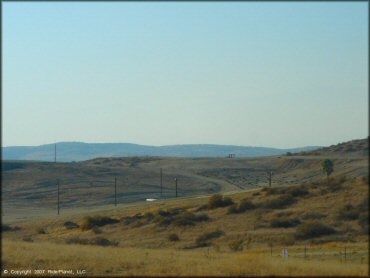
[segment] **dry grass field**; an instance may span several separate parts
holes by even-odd
[[[244,162],[245,169],[258,169],[264,163],[276,166],[275,180],[280,179],[281,184],[274,182],[272,187],[258,186],[236,190],[223,190],[221,194],[197,194],[148,202],[119,203],[116,207],[109,204],[83,210],[64,208],[59,216],[39,211],[39,218],[9,219],[2,223],[2,270],[37,269],[49,269],[84,270],[88,276],[129,276],[133,275],[158,276],[325,276],[368,276],[368,189],[369,181],[366,157],[357,154],[350,158],[342,157],[334,159],[335,171],[328,180],[322,173],[318,162],[329,155],[326,153],[315,158],[279,157],[243,160],[231,159],[223,168],[231,170],[237,178],[236,169],[241,169]],[[189,177],[200,170],[200,165],[191,160],[173,159],[177,164],[160,165],[168,172],[176,173],[188,171]],[[204,158],[202,176],[206,170],[209,180],[232,184],[229,179],[224,177],[228,170],[217,172],[218,162]],[[284,176],[295,176],[302,181],[283,184]],[[98,163],[115,163],[116,159],[98,159]],[[145,166],[146,171],[154,171],[159,165]],[[288,259],[281,256],[284,247],[289,251]],[[151,163],[164,163],[165,159],[151,160]],[[307,179],[303,177],[311,175],[313,171],[316,178]],[[295,165],[297,159],[304,160]]]

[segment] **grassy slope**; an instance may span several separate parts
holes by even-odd
[[[362,219],[368,219],[367,199],[368,195],[368,162],[364,152],[367,146],[356,141],[314,153],[309,152],[293,156],[246,159],[183,159],[175,158],[161,159],[146,158],[100,159],[74,164],[46,165],[31,163],[31,167],[7,172],[4,190],[11,194],[4,201],[17,199],[16,189],[23,189],[40,194],[42,186],[37,190],[28,188],[29,182],[41,181],[45,182],[56,177],[56,173],[92,179],[112,177],[117,174],[136,179],[135,190],[147,191],[146,185],[152,185],[158,182],[158,168],[163,167],[169,182],[176,176],[186,176],[194,194],[204,195],[212,192],[198,186],[200,181],[214,183],[220,186],[217,190],[222,190],[237,203],[246,197],[255,204],[257,208],[238,214],[228,214],[228,208],[200,209],[209,202],[207,196],[162,200],[151,203],[121,203],[116,208],[112,205],[96,206],[88,210],[63,208],[61,216],[55,217],[55,209],[48,215],[44,209],[39,220],[27,218],[20,220],[8,218],[10,225],[21,229],[3,233],[3,267],[11,269],[23,268],[84,269],[91,275],[275,275],[357,275],[366,276],[368,272],[368,237]],[[124,217],[151,212],[158,217],[158,210],[169,211],[178,208],[197,214],[207,214],[210,221],[196,222],[194,226],[176,226],[173,221],[167,226],[161,226],[156,221],[143,218],[128,224],[124,223]],[[263,170],[267,168],[274,169],[273,185],[296,185],[300,188],[305,187],[310,194],[294,197],[293,203],[277,209],[267,209],[263,207],[270,200],[278,198],[287,193],[270,191],[256,186],[266,184]],[[67,221],[83,224],[85,216],[93,216],[98,214],[119,220],[119,223],[106,225],[96,230],[66,229],[62,224]],[[314,219],[337,230],[334,234],[303,239],[297,237],[300,227]],[[77,237],[86,241],[101,237],[118,242],[118,247],[66,244],[69,239]],[[334,158],[336,179],[327,184],[321,173],[320,164],[323,158]],[[195,246],[196,237],[219,229],[225,234],[209,241],[209,247],[186,249]],[[272,221],[283,218],[298,219],[301,223],[295,227],[283,228],[271,228]],[[353,205],[356,214],[349,219],[340,218],[343,208],[347,204]],[[290,256],[288,260],[281,259],[280,254],[283,246],[288,246]],[[240,241],[243,248],[242,252],[231,251],[230,244]],[[179,237],[180,241],[171,241],[167,238],[175,232]],[[347,247],[347,262],[343,261],[343,248]],[[25,198],[28,209],[33,209],[32,202]],[[95,192],[96,196],[108,196],[108,193]],[[307,260],[303,259],[305,245],[307,249]],[[42,200],[34,200],[39,203],[51,196],[45,195]],[[271,243],[273,248],[273,256],[269,255]],[[127,188],[127,193],[134,188]],[[39,233],[42,228],[46,233]],[[70,184],[73,189],[73,180]]]
[[[367,275],[367,245],[368,237],[357,220],[338,220],[339,210],[348,202],[357,208],[368,196],[368,180],[360,179],[346,181],[337,179],[329,185],[322,183],[307,185],[308,195],[295,198],[295,203],[280,209],[264,209],[263,205],[268,200],[281,196],[262,189],[229,195],[236,202],[248,197],[258,208],[238,214],[227,214],[228,208],[208,209],[197,211],[202,205],[207,204],[208,198],[190,198],[179,200],[173,200],[128,207],[123,206],[99,213],[115,219],[151,212],[156,214],[158,209],[165,210],[180,208],[200,214],[205,213],[210,217],[209,221],[197,223],[193,226],[161,226],[153,221],[140,220],[130,224],[124,224],[122,220],[118,223],[100,227],[99,235],[91,230],[85,231],[78,229],[67,230],[63,225],[66,220],[82,224],[84,216],[93,214],[79,214],[62,216],[54,220],[47,219],[36,222],[20,222],[16,224],[21,230],[4,233],[4,245],[3,256],[6,268],[14,267],[38,266],[42,268],[74,267],[88,270],[90,274],[183,275],[255,275]],[[295,238],[297,227],[287,228],[270,228],[271,220],[279,215],[287,215],[291,218],[297,218],[303,223],[308,222],[307,214],[322,215],[321,221],[337,229],[337,234],[303,240]],[[65,245],[65,241],[76,236],[86,239],[92,239],[98,236],[119,242],[118,247],[110,247]],[[183,249],[195,245],[195,240],[199,235],[221,229],[225,234],[211,241],[210,248]],[[241,238],[244,252],[232,252],[228,244]],[[279,257],[282,246],[289,246],[291,258],[286,262]],[[345,265],[341,262],[344,245],[348,248],[348,260]],[[310,260],[302,260],[304,245],[308,246]],[[179,235],[180,241],[174,242],[167,240],[171,232]],[[273,257],[270,256],[269,242],[273,243]],[[32,244],[21,240],[27,237],[33,239]],[[39,234],[38,228],[45,228],[46,234]]]
[[[310,155],[300,156],[287,156],[244,159],[240,158],[234,159],[199,158],[195,159],[175,158],[102,158],[79,163],[30,163],[20,162],[23,168],[3,170],[2,182],[3,206],[4,217],[13,218],[24,215],[28,217],[32,213],[37,216],[37,210],[41,209],[52,214],[56,209],[57,192],[56,180],[60,179],[61,209],[72,208],[78,209],[108,205],[114,203],[114,178],[117,178],[118,202],[124,204],[152,198],[158,198],[160,190],[159,181],[159,169],[163,168],[164,197],[169,198],[174,197],[174,178],[177,177],[179,182],[179,196],[186,196],[207,195],[219,192],[241,191],[267,185],[266,169],[271,169],[273,173],[273,185],[295,185],[317,181],[321,179],[322,175],[320,163],[327,155]],[[339,175],[343,174],[351,178],[367,175],[367,157],[363,155],[347,156],[341,156],[331,153],[335,166],[335,173]]]

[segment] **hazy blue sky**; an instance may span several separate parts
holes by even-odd
[[[203,143],[282,147],[294,147],[310,145],[330,145],[352,139],[363,138],[368,135],[368,19],[366,2],[348,3],[291,3],[283,2],[273,3],[223,2],[183,3],[179,2],[115,3],[8,3],[3,3],[3,121],[3,146],[18,145],[37,145],[59,141],[122,142],[156,145]]]

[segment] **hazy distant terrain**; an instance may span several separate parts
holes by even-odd
[[[226,145],[197,144],[158,146],[150,146],[126,143],[94,143],[72,142],[61,142],[57,144],[57,160],[61,162],[81,161],[101,157],[146,156],[188,157],[225,157],[231,153],[236,155],[236,157],[252,157],[278,155],[288,152],[295,152],[313,150],[321,147],[315,146],[310,146],[298,148],[283,149],[263,147],[240,146]],[[49,161],[54,161],[54,144],[47,144],[39,146],[15,146],[2,148],[2,160],[26,160]]]

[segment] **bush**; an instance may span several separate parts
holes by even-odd
[[[150,212],[146,212],[144,215],[144,219],[145,218],[149,221],[153,219],[154,219],[155,215],[154,214]]]
[[[286,192],[289,194],[293,196],[294,197],[296,197],[305,196],[309,194],[309,192],[306,187],[300,186],[294,186],[296,187],[292,187]]]
[[[228,208],[228,213],[241,213],[246,211],[247,210],[254,209],[255,207],[255,206],[251,201],[247,199],[243,199],[238,205],[234,204]]]
[[[67,239],[65,242],[68,244],[78,244],[85,245],[89,244],[89,240],[87,239],[82,239],[78,237],[72,237],[74,238]]]
[[[169,235],[168,238],[170,241],[179,241],[180,240],[178,235],[174,233],[173,233]]]
[[[233,251],[242,251],[243,249],[243,240],[241,239],[237,239],[232,241],[229,243],[229,248]]]
[[[82,239],[78,237],[72,237],[74,238],[67,239],[66,242],[68,244],[74,244],[89,245],[108,246],[117,246],[119,242],[115,241],[111,241],[107,239],[102,237],[98,237],[90,240],[86,239]]]
[[[195,242],[197,247],[202,247],[209,246],[210,244],[209,240],[217,238],[225,234],[223,233],[225,232],[218,230],[215,231],[207,233],[205,233],[197,237],[196,242]]]
[[[143,219],[144,215],[143,217],[141,214],[137,214],[133,216],[122,217],[121,221],[126,225],[128,225],[132,223],[136,222],[142,219]]]
[[[91,230],[92,230],[94,234],[101,234],[102,233],[101,229],[97,228],[99,227],[94,226]]]
[[[369,218],[368,211],[365,211],[361,213],[358,218],[358,223],[361,227],[363,232],[366,234],[368,234],[369,230]]]
[[[79,225],[73,222],[69,221],[68,221],[63,224],[66,229],[72,229],[79,228]]]
[[[338,212],[337,219],[340,220],[354,220],[358,219],[359,215],[359,210],[352,205],[351,204],[347,204],[341,208]]]
[[[33,240],[30,236],[26,236],[22,238],[23,241],[28,242],[33,242]]]
[[[337,232],[334,228],[323,223],[318,221],[312,221],[301,225],[297,228],[296,233],[296,238],[299,239],[307,239],[328,235],[334,234]]]
[[[97,237],[97,238],[90,240],[90,244],[94,245],[105,246],[116,246],[118,245],[118,241],[111,241],[105,238],[101,237]]]
[[[306,220],[314,220],[321,219],[325,217],[326,217],[326,215],[321,213],[312,211],[313,212],[308,212],[303,215],[302,218]]]
[[[231,198],[222,196],[221,194],[216,194],[212,196],[211,196],[208,201],[208,208],[211,209],[222,207],[224,207],[232,205],[234,203]]]
[[[209,219],[209,217],[205,214],[196,215],[190,212],[185,212],[179,215],[174,218],[174,225],[179,226],[190,226],[195,225],[195,222],[208,221]]]
[[[309,193],[309,192],[305,186],[291,186],[287,187],[269,187],[264,191],[266,191],[266,195],[272,195],[285,194],[293,196],[291,197],[296,197],[308,195]]]
[[[92,217],[88,216],[89,217],[85,217],[82,224],[81,225],[81,229],[84,230],[82,231],[91,229],[96,226],[97,227],[105,226],[105,225],[118,223],[119,221],[115,219],[109,218],[111,217],[96,216]]]
[[[36,232],[39,234],[46,234],[46,233],[45,229],[41,228],[37,228]]]
[[[267,200],[262,204],[262,207],[269,209],[276,209],[283,208],[293,203],[294,203],[294,199],[291,195],[286,194]]]
[[[172,217],[165,217],[161,215],[158,215],[153,219],[153,223],[154,222],[161,226],[166,226],[172,223],[173,219]]]
[[[300,223],[299,219],[293,218],[281,217],[283,218],[276,218],[272,219],[270,225],[274,228],[286,228],[298,226],[296,225],[300,224]]]

